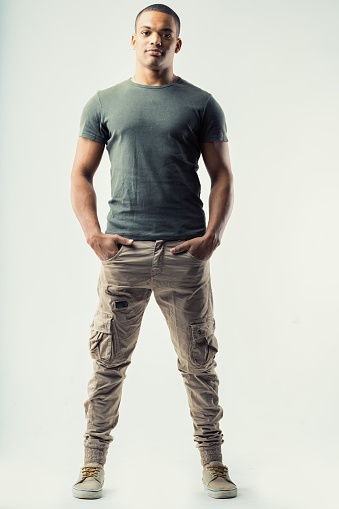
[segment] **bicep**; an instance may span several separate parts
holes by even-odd
[[[91,180],[99,166],[105,146],[105,143],[97,142],[85,137],[79,136],[78,139],[74,161],[72,171],[72,176],[82,175]]]
[[[221,176],[225,175],[229,178],[232,178],[232,174],[229,150],[228,142],[224,141],[212,141],[208,142],[200,142],[200,148],[204,163],[212,181],[212,182],[216,180]]]

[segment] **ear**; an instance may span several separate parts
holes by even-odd
[[[132,49],[136,50],[135,49],[135,43],[136,41],[135,34],[132,34],[131,41],[131,45]]]
[[[182,41],[179,37],[177,40],[175,51],[175,53],[178,53],[180,50],[182,45]]]

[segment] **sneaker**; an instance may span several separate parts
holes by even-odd
[[[212,461],[204,466],[202,480],[205,490],[210,497],[217,498],[231,498],[237,496],[237,487],[230,479],[227,466],[223,465],[223,463],[219,461]]]
[[[102,494],[102,487],[104,483],[104,470],[103,466],[98,463],[92,462],[81,468],[79,476],[77,481],[72,487],[72,495],[77,498],[94,499],[100,498]]]

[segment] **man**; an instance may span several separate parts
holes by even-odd
[[[100,300],[91,325],[89,347],[93,363],[93,374],[88,386],[88,398],[84,404],[87,422],[84,444],[84,465],[72,490],[76,498],[100,498],[102,490],[107,449],[114,438],[109,434],[117,424],[123,383],[138,338],[143,314],[151,296],[152,292],[166,320],[178,359],[177,366],[183,377],[194,428],[194,439],[201,456],[203,486],[211,497],[228,498],[236,496],[237,488],[230,478],[222,459],[221,446],[224,442],[219,425],[223,410],[219,403],[215,355],[219,345],[214,334],[215,326],[209,260],[218,246],[233,206],[233,185],[224,112],[212,95],[173,73],[173,55],[181,50],[180,20],[173,10],[162,4],[154,4],[142,10],[137,17],[131,43],[136,53],[136,68],[134,76],[105,90],[100,90],[87,102],[82,111],[79,136],[71,178],[71,193],[72,205],[88,242],[102,263],[97,288]],[[106,231],[102,234],[97,215],[93,177],[99,165],[105,145],[111,161],[111,195]],[[201,153],[211,179],[208,227],[200,197],[200,183],[197,172]]]

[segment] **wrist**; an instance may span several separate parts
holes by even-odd
[[[90,232],[86,237],[86,241],[92,248],[94,244],[95,244],[97,240],[102,234],[103,233],[99,230],[97,230]]]
[[[208,228],[204,236],[203,237],[210,242],[212,242],[214,246],[219,246],[221,242],[221,238],[218,233],[215,230],[209,229]]]

